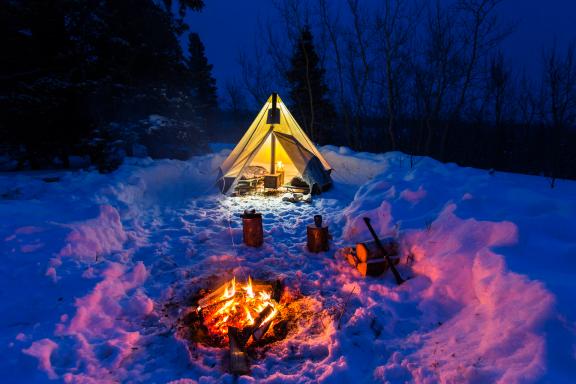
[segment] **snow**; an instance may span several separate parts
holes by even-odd
[[[277,277],[285,281],[287,293],[296,299],[301,314],[286,338],[274,344],[251,363],[252,375],[238,378],[239,383],[363,382],[474,383],[572,382],[576,374],[576,308],[572,305],[576,287],[574,280],[576,182],[560,181],[554,190],[544,178],[471,169],[394,152],[383,154],[357,153],[345,148],[326,146],[320,149],[333,168],[334,189],[306,203],[289,203],[278,197],[226,197],[219,194],[214,184],[217,168],[229,152],[230,145],[219,143],[211,146],[218,152],[186,161],[130,159],[114,174],[102,175],[92,172],[31,172],[0,174],[0,235],[2,259],[0,286],[0,350],[5,358],[0,363],[2,383],[39,382],[95,383],[114,382],[220,383],[234,381],[222,362],[227,350],[198,345],[191,349],[174,332],[178,311],[166,311],[173,303],[182,304],[191,293],[234,276]],[[410,280],[397,288],[391,275],[364,279],[343,260],[336,249],[370,239],[362,217],[369,217],[380,236],[398,236],[403,261],[399,272]],[[322,214],[334,238],[329,252],[313,255],[306,250],[305,228],[316,214]],[[263,213],[265,244],[256,250],[243,245],[239,214],[251,207]]]

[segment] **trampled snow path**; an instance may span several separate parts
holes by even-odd
[[[184,344],[174,337],[173,326],[177,313],[164,308],[202,286],[232,276],[281,277],[292,294],[304,294],[301,320],[284,341],[275,344],[259,359],[252,362],[252,376],[242,377],[238,382],[501,382],[568,381],[575,373],[574,311],[566,302],[575,285],[543,277],[538,256],[529,250],[544,247],[567,257],[575,245],[556,224],[576,213],[575,183],[559,187],[557,194],[535,184],[540,179],[515,175],[491,176],[484,172],[422,159],[411,169],[404,154],[361,154],[326,146],[322,151],[335,168],[336,187],[310,204],[290,204],[277,199],[225,198],[210,188],[212,173],[224,154],[207,156],[187,162],[137,162],[126,165],[111,177],[88,173],[65,175],[59,183],[47,184],[30,175],[0,181],[10,201],[0,207],[11,218],[0,222],[5,256],[0,287],[3,318],[0,349],[8,359],[0,363],[2,382],[44,382],[52,378],[68,382],[222,382],[233,381],[221,363],[225,350],[199,346],[189,356]],[[360,218],[370,216],[379,234],[399,234],[404,256],[413,255],[413,279],[398,289],[390,277],[362,279],[344,261],[335,258],[335,248],[369,238]],[[335,240],[329,253],[314,255],[305,250],[305,227],[317,212],[325,216]],[[258,250],[241,245],[240,212],[251,207],[264,213],[265,245]],[[509,271],[501,255],[528,275],[545,280],[557,299],[541,283]],[[574,276],[561,265],[552,265],[553,275]],[[338,329],[337,321],[346,298],[350,298]],[[541,222],[534,224],[532,215],[538,214]]]

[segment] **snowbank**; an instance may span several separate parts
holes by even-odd
[[[357,153],[346,147],[338,147],[327,145],[320,148],[321,153],[332,167],[333,169],[332,177],[335,182],[340,183],[360,186],[377,175],[385,171],[389,166],[388,161],[395,158],[395,153],[383,154],[377,154],[361,152]]]
[[[410,168],[407,161],[400,165],[401,160],[388,158],[387,170],[359,188],[353,201],[343,213],[344,222],[343,237],[351,241],[367,240],[363,217],[370,217],[373,225],[381,235],[400,236],[404,257],[413,261],[412,272],[416,277],[402,287],[412,300],[416,300],[424,323],[437,324],[437,329],[412,334],[406,339],[407,351],[393,353],[388,362],[375,370],[374,376],[377,380],[428,382],[531,382],[545,374],[547,362],[545,323],[554,319],[555,298],[541,283],[509,271],[503,256],[493,250],[518,244],[519,226],[511,221],[484,221],[473,218],[498,216],[513,219],[524,228],[523,240],[541,234],[540,226],[534,223],[529,212],[518,203],[518,197],[527,193],[506,194],[505,183],[516,184],[521,179],[534,182],[540,180],[525,176],[508,175],[512,180],[495,177],[481,171],[442,164],[430,159],[417,159],[415,167]],[[501,199],[503,190],[506,201],[493,207],[497,215],[483,211],[487,202]],[[532,197],[540,200],[552,192],[533,185]],[[541,254],[522,255],[524,260],[538,258],[542,266]],[[471,207],[481,204],[480,210],[474,212]],[[570,336],[566,329],[557,329],[561,333]],[[557,224],[550,221],[552,232]],[[527,221],[531,221],[531,228],[526,228]]]
[[[175,203],[179,204],[186,199],[207,194],[212,194],[216,192],[215,181],[217,177],[217,170],[228,154],[229,150],[223,150],[218,153],[197,157],[185,162],[176,160],[159,160],[155,161],[136,159],[130,159],[113,175],[115,181],[99,194],[99,202],[119,202],[125,205],[128,209],[133,205],[137,205],[141,208],[147,208],[154,205],[168,206]]]
[[[375,378],[394,381],[399,372],[405,371],[404,379],[417,382],[500,382],[504,383],[525,382],[541,376],[545,369],[545,336],[542,329],[543,322],[552,316],[553,297],[540,282],[530,281],[525,277],[508,271],[502,256],[491,251],[493,247],[513,244],[516,240],[516,226],[511,223],[480,222],[472,219],[463,220],[454,214],[455,206],[449,204],[431,226],[430,230],[410,231],[402,237],[405,254],[415,258],[412,270],[416,276],[401,288],[411,299],[419,302],[421,322],[438,325],[437,329],[415,333],[409,336],[406,343],[412,347],[408,351],[395,354],[387,364],[378,367],[375,371]]]

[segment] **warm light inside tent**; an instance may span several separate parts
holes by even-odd
[[[275,140],[275,151],[274,155],[276,171],[284,170],[284,180],[288,181],[295,176],[299,176],[299,172],[283,147],[279,140]],[[258,151],[251,163],[251,165],[261,166],[269,170],[272,153],[272,134],[269,134],[262,146]],[[281,163],[281,168],[277,167]]]
[[[281,161],[277,161],[276,166],[276,171],[279,172],[284,171],[284,163]]]

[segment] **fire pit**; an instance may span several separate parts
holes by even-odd
[[[282,290],[280,283],[254,282],[250,277],[244,282],[239,281],[234,278],[200,299],[196,310],[200,313],[203,323],[211,337],[227,342],[229,328],[235,328],[244,332],[252,331],[255,339],[259,340],[274,321],[280,309],[279,303]]]
[[[249,277],[245,280],[240,280],[235,277],[211,291],[202,290],[192,299],[192,303],[183,312],[178,321],[178,337],[192,342],[200,343],[214,347],[230,347],[230,372],[237,374],[245,374],[249,372],[247,354],[255,355],[255,349],[285,338],[288,332],[288,326],[295,313],[291,308],[292,304],[290,294],[286,294],[280,281],[271,281],[256,280]]]

